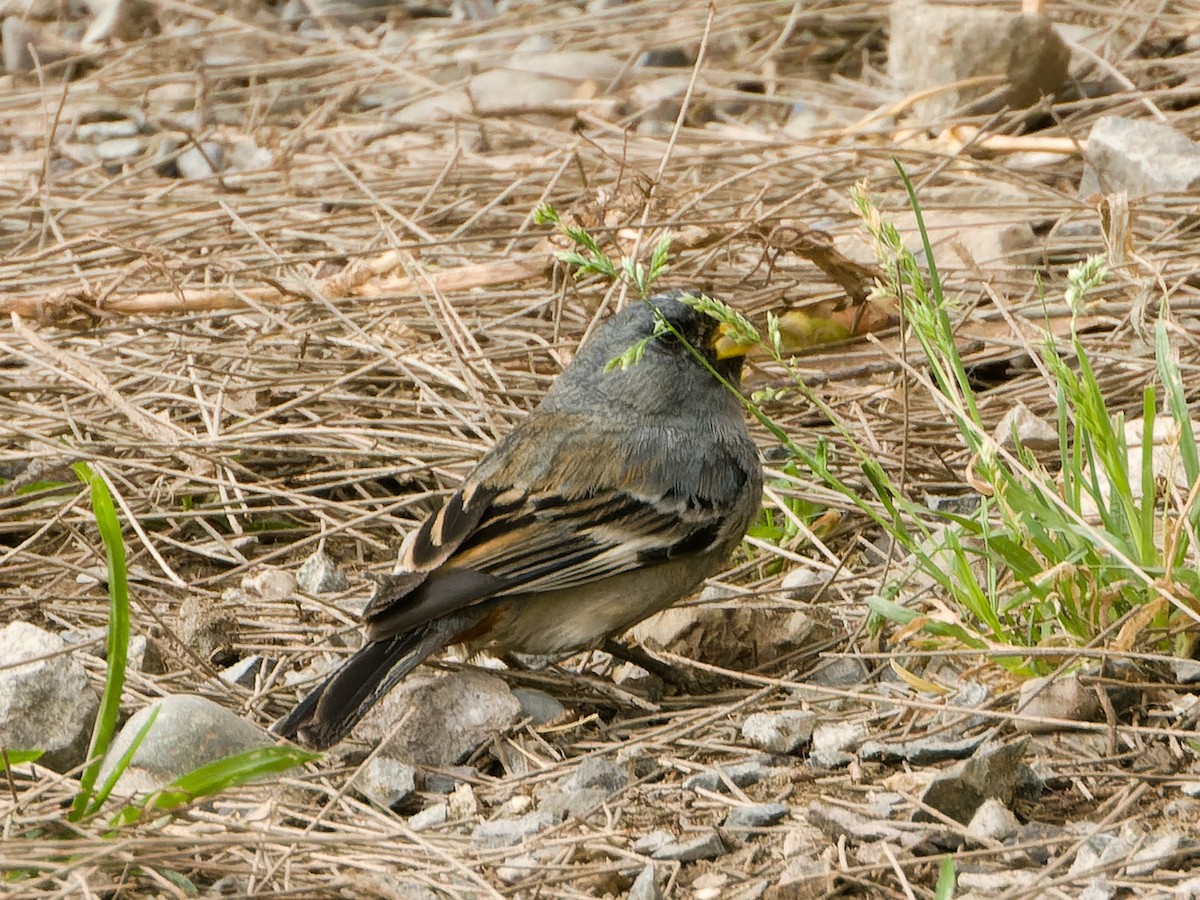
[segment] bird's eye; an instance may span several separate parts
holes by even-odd
[[[673,346],[678,344],[678,337],[673,331],[664,331],[659,335],[658,339],[664,346]]]

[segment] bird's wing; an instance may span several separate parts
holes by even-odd
[[[583,463],[587,476],[556,459],[561,438],[540,469],[532,467],[538,476],[526,488],[507,487],[503,471],[468,480],[437,514],[429,518],[405,543],[400,571],[382,585],[363,614],[373,641],[395,635],[459,609],[505,594],[562,590],[599,580],[640,567],[704,551],[727,532],[725,506],[666,492],[649,496],[630,488],[628,459],[611,464],[616,447],[590,446]],[[574,451],[561,457],[576,460]]]

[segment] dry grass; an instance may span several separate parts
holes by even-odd
[[[817,267],[787,254],[768,262],[767,234],[783,219],[800,219],[852,248],[858,228],[846,192],[861,180],[903,219],[892,154],[915,176],[934,229],[994,190],[1013,198],[983,206],[994,221],[1032,224],[1038,258],[1015,264],[939,248],[943,276],[962,293],[962,342],[969,364],[1000,386],[982,395],[995,420],[1018,398],[1044,413],[1053,405],[1037,372],[1006,372],[1030,338],[1012,322],[1043,320],[1030,272],[1036,267],[1055,297],[1067,264],[1106,249],[1119,261],[1086,338],[1117,406],[1136,408],[1153,369],[1142,326],[1165,295],[1172,300],[1182,365],[1196,368],[1197,262],[1193,203],[1155,200],[1103,211],[1075,196],[1082,160],[1039,140],[1081,141],[1099,114],[1159,111],[1186,134],[1200,131],[1193,105],[1200,53],[1167,45],[1196,21],[1196,4],[1122,3],[1119,12],[1073,0],[1048,5],[1057,20],[1109,25],[1113,40],[1100,54],[1131,83],[1126,91],[1041,111],[962,121],[988,135],[924,133],[882,76],[887,3],[716,4],[646,1],[588,14],[567,3],[517,2],[488,22],[426,20],[388,30],[297,34],[251,3],[224,11],[167,0],[153,5],[166,26],[161,36],[100,51],[80,77],[11,78],[0,98],[6,153],[0,180],[0,310],[17,314],[0,329],[0,476],[0,623],[19,618],[83,634],[104,624],[103,551],[67,464],[84,456],[105,471],[127,527],[137,632],[153,636],[168,660],[164,674],[134,674],[125,699],[130,710],[168,692],[201,692],[265,726],[296,698],[283,673],[354,637],[354,619],[326,597],[249,604],[232,588],[264,564],[291,569],[321,545],[344,564],[360,597],[366,572],[386,569],[402,536],[539,397],[591,325],[622,298],[603,283],[575,283],[553,264],[550,237],[530,216],[544,200],[572,213],[622,253],[650,247],[664,228],[677,235],[670,284],[702,286],[754,316],[841,299]],[[504,736],[483,751],[476,793],[488,816],[519,804],[589,754],[634,754],[646,776],[589,821],[569,820],[522,848],[479,850],[454,822],[422,834],[346,793],[346,771],[325,767],[108,837],[98,824],[66,831],[59,806],[71,786],[48,775],[2,800],[0,867],[37,871],[20,896],[182,895],[165,872],[241,896],[404,896],[403,885],[422,884],[453,896],[587,897],[619,893],[645,861],[630,844],[656,827],[684,834],[713,826],[742,794],[685,795],[681,778],[713,762],[747,757],[735,726],[742,714],[802,699],[831,716],[871,718],[872,733],[902,735],[929,728],[941,706],[896,683],[884,692],[800,688],[810,656],[750,674],[729,671],[725,688],[709,696],[668,698],[646,713],[565,674],[520,676],[576,703],[566,724]],[[800,369],[884,465],[915,488],[960,490],[967,457],[933,403],[909,389],[898,338],[886,334],[803,358]],[[826,540],[829,555],[760,543],[720,578],[766,608],[802,609],[830,627],[826,650],[872,650],[878,643],[856,625],[885,568],[851,515]],[[398,125],[397,108],[508,59],[516,43],[534,36],[559,49],[607,52],[626,69],[623,78],[532,109],[469,110],[438,122]],[[89,160],[71,136],[76,122],[130,115],[204,139],[249,140],[272,154],[266,169],[193,181],[161,177],[153,150],[115,170]],[[1081,790],[1062,812],[1116,822],[1159,806],[1162,781],[1123,764],[1124,754],[1185,737],[1151,725],[1124,729],[1121,755],[1076,740]],[[631,67],[652,34],[655,45],[704,43],[707,58],[680,121],[640,126],[634,85],[653,79]],[[176,636],[185,597],[237,620],[233,652],[281,660],[251,691],[214,681],[215,669]],[[680,890],[704,876],[725,897],[758,895],[788,864],[787,822],[717,860],[676,870]],[[874,780],[796,768],[747,792],[801,809],[818,796],[861,803]],[[840,868],[845,883],[881,896],[927,895],[936,867],[914,855]],[[801,559],[835,580],[816,605],[782,595],[778,580]],[[789,399],[768,410],[804,442],[832,430],[802,403]],[[780,128],[798,101],[821,117],[823,130],[798,141]],[[246,62],[200,69],[205,46],[247,45]],[[503,861],[536,848],[542,856],[528,879],[500,880]],[[1071,892],[1061,869],[1023,895]],[[784,373],[757,366],[750,387],[782,383]]]

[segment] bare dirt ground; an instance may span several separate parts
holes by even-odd
[[[1154,369],[1146,324],[1164,295],[1185,325],[1197,307],[1194,198],[1142,199],[1125,206],[1079,196],[1083,140],[1100,114],[1155,117],[1197,135],[1196,4],[1049,2],[1048,15],[1103,37],[1064,98],[1024,111],[958,117],[930,129],[885,75],[889,3],[638,2],[615,6],[515,0],[486,16],[325,18],[257,4],[149,3],[127,28],[66,61],[3,77],[0,110],[0,468],[0,626],[18,618],[86,639],[80,654],[99,685],[104,552],[68,463],[85,457],[104,471],[123,517],[134,591],[134,630],[159,649],[164,664],[131,673],[124,704],[131,713],[165,694],[199,693],[266,728],[300,693],[288,675],[346,652],[358,638],[348,602],[370,592],[365,573],[387,571],[401,538],[539,398],[591,325],[624,297],[603,279],[575,281],[552,255],[565,245],[531,215],[545,201],[593,230],[613,255],[645,255],[665,229],[675,237],[666,285],[707,289],[760,323],[765,313],[843,305],[846,291],[797,249],[795,223],[817,229],[852,259],[870,261],[848,190],[862,182],[889,216],[908,222],[893,156],[913,175],[931,223],[942,275],[958,297],[959,338],[992,423],[1019,399],[1044,416],[1055,406],[1025,350],[1043,316],[1033,276],[1060,297],[1066,268],[1090,253],[1109,253],[1114,275],[1089,313],[1086,343],[1117,408],[1137,409]],[[703,624],[663,655],[694,679],[694,691],[639,694],[636,684],[605,689],[616,667],[597,654],[513,678],[559,697],[568,713],[547,726],[520,725],[477,751],[467,800],[442,825],[417,833],[406,818],[442,797],[420,791],[396,812],[371,806],[347,788],[361,751],[112,835],[101,822],[65,828],[60,807],[72,783],[43,770],[2,799],[3,867],[37,873],[5,887],[14,896],[623,897],[651,857],[639,840],[659,829],[686,840],[719,827],[733,804],[783,802],[792,813],[774,826],[722,836],[723,855],[656,866],[662,891],[680,897],[930,896],[944,850],[957,849],[957,868],[1007,880],[1007,896],[1079,896],[1103,874],[1123,896],[1164,896],[1189,877],[1190,853],[1146,869],[1074,865],[1091,831],[1194,829],[1200,802],[1180,793],[1194,759],[1187,725],[1153,689],[1133,717],[1036,740],[1045,788],[1014,811],[1048,827],[1019,865],[1008,847],[963,845],[961,823],[907,842],[894,834],[838,834],[809,814],[814,802],[882,820],[917,794],[903,762],[814,767],[801,755],[771,758],[766,779],[744,787],[683,789],[685,778],[716,766],[764,758],[739,732],[747,714],[802,707],[881,742],[939,733],[945,700],[921,684],[982,683],[996,735],[1010,737],[1016,683],[981,656],[870,626],[864,604],[898,565],[847,503],[814,483],[802,496],[832,509],[818,536],[750,541],[693,608]],[[946,416],[912,384],[913,365],[894,326],[799,358],[800,374],[913,495],[962,493],[969,460]],[[478,821],[527,813],[543,789],[594,757],[630,761],[638,778],[590,815],[570,817],[514,846],[490,848],[471,838]],[[352,586],[340,595],[255,599],[240,588],[266,566],[293,572],[319,547],[339,562]],[[837,470],[869,492],[834,428],[795,392],[768,403],[768,412],[804,445],[829,438]],[[257,654],[273,661],[250,688],[215,680],[220,666]],[[788,384],[787,373],[759,361],[747,373],[750,390]],[[639,66],[644,50],[681,48],[688,66]],[[197,616],[224,623],[214,645],[189,644]],[[45,29],[75,41],[90,19],[66,17]],[[778,442],[758,428],[770,481]],[[1194,339],[1179,348],[1189,372],[1198,354]],[[780,622],[805,623],[783,648]]]

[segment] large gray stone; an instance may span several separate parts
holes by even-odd
[[[199,767],[228,756],[276,743],[266,732],[206,698],[192,695],[171,695],[143,709],[130,718],[111,745],[101,768],[99,783],[103,783],[157,708],[157,717],[130,761],[130,765],[117,782],[116,792],[123,795],[160,789],[180,777]]]
[[[10,749],[45,751],[39,762],[58,771],[65,771],[82,762],[85,757],[98,704],[96,693],[89,684],[84,668],[72,653],[65,652],[67,645],[63,638],[29,623],[17,621],[0,630],[0,661],[5,667],[0,669],[0,746]],[[32,660],[24,665],[12,665],[22,660]]]
[[[554,721],[564,714],[565,708],[562,703],[552,696],[541,691],[533,689],[515,688],[512,692],[521,705],[522,717],[529,719],[534,726],[544,725]]]
[[[501,818],[479,824],[471,833],[476,845],[486,848],[495,848],[517,844],[545,828],[555,825],[559,820],[554,816],[541,811],[535,811],[517,818]]]
[[[1060,722],[1089,722],[1104,721],[1106,714],[1099,697],[1100,684],[1097,680],[1103,670],[1090,666],[1088,670],[1068,673],[1057,677],[1050,676],[1030,679],[1022,684],[1018,709],[1022,717],[1014,723],[1017,730],[1029,733],[1044,733],[1058,731],[1071,727]],[[1120,718],[1141,700],[1141,692],[1136,686],[1117,683],[1121,668],[1111,667],[1103,688],[1113,712]]]
[[[922,807],[928,807],[965,824],[969,822],[986,799],[993,798],[1007,806],[1011,802],[1022,779],[1023,758],[1028,744],[1027,738],[1006,745],[984,744],[972,758],[956,765],[938,776],[928,785],[921,797]],[[935,816],[919,807],[912,816],[914,822],[936,821]]]
[[[1016,108],[1026,107],[1061,88],[1066,78],[1071,54],[1048,17],[977,7],[932,4],[917,0],[898,0],[891,5],[888,73],[901,91],[913,93],[946,86],[914,103],[915,112],[924,119],[938,119],[969,105],[973,113],[993,112],[1007,105]],[[970,79],[989,79],[984,82],[948,87]]]
[[[1133,198],[1163,193],[1194,193],[1200,185],[1200,144],[1168,125],[1114,115],[1101,117],[1093,126],[1087,141],[1087,166],[1080,187],[1080,196],[1125,191]]]
[[[508,728],[521,717],[521,706],[503,680],[479,671],[466,670],[441,676],[412,676],[385,697],[359,727],[357,734],[373,742],[388,739],[381,752],[398,759],[409,760],[416,764],[439,767],[453,765],[496,734]],[[405,721],[396,731],[396,722]]]

